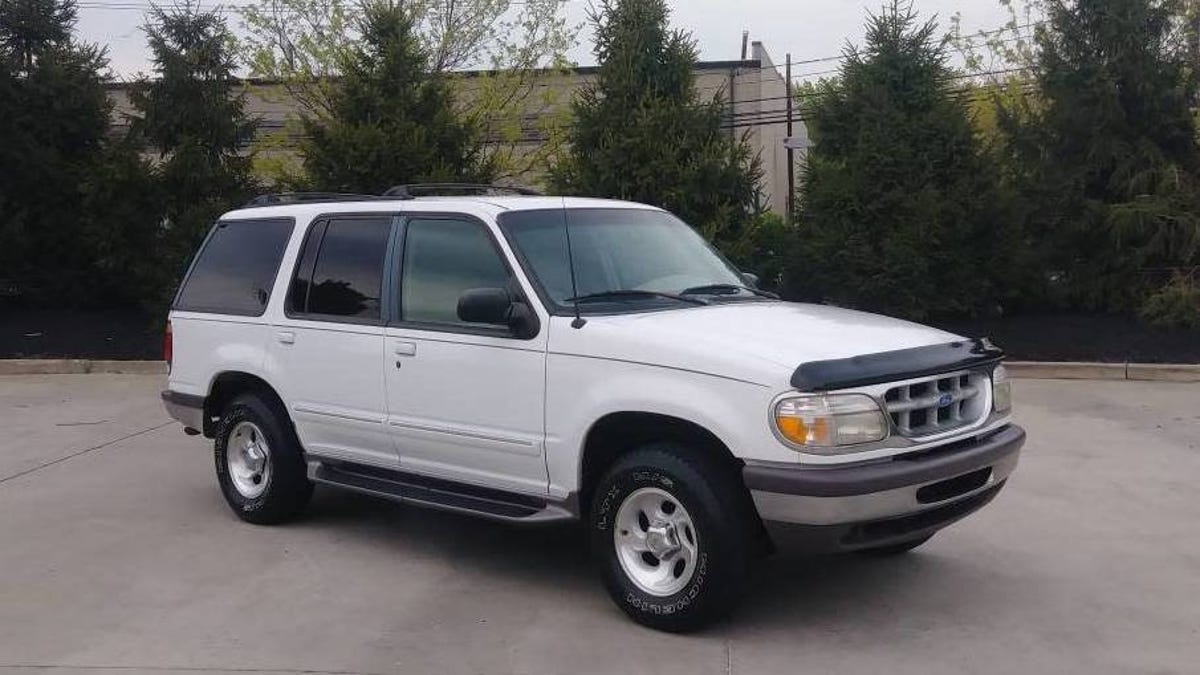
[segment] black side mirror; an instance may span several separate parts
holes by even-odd
[[[750,272],[741,272],[740,275],[745,285],[751,288],[757,288],[760,280],[759,276]]]
[[[516,336],[523,338],[531,338],[537,334],[538,322],[531,308],[524,302],[511,296],[508,290],[501,288],[479,288],[467,290],[460,295],[457,306],[457,314],[459,319],[466,322],[506,326],[511,329]]]
[[[465,322],[499,325],[510,325],[512,310],[514,304],[507,290],[500,288],[479,288],[467,290],[460,295],[457,305],[457,314],[459,319]]]

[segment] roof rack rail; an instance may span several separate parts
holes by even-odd
[[[243,208],[272,206],[277,205],[312,202],[351,201],[374,200],[380,199],[380,196],[364,194],[328,192],[283,192],[258,195],[245,204]]]
[[[457,195],[468,194],[487,195],[512,194],[528,196],[542,196],[540,192],[526,187],[468,183],[421,183],[396,185],[384,192],[382,196],[403,199],[410,199],[420,196]]]

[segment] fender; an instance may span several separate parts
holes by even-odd
[[[631,363],[593,359],[572,359],[570,363],[551,370],[548,379],[546,414],[546,460],[551,493],[567,494],[579,489],[583,455],[588,435],[600,419],[615,413],[650,413],[682,419],[704,428],[738,456],[770,460],[787,460],[790,454],[773,438],[761,415],[746,415],[747,405],[766,411],[775,392],[767,386],[696,373]]]

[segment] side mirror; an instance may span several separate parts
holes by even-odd
[[[750,272],[741,272],[740,275],[745,285],[751,288],[757,288],[760,280],[759,276]]]
[[[466,322],[509,326],[512,315],[513,302],[507,290],[500,288],[478,288],[467,290],[460,295],[457,305],[457,314],[459,319]]]
[[[537,334],[538,324],[535,314],[527,304],[520,300],[514,300],[506,289],[498,288],[478,288],[467,290],[460,295],[457,306],[457,314],[459,319],[466,322],[506,326],[518,337],[531,338]]]

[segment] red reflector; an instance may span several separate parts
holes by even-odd
[[[163,358],[170,369],[173,357],[173,340],[171,323],[168,319],[165,330],[163,340]]]

